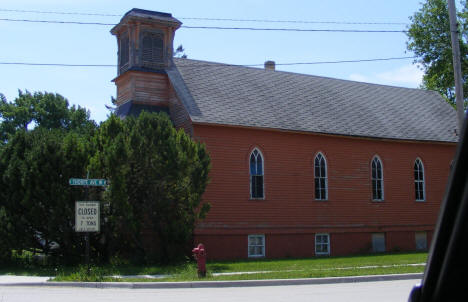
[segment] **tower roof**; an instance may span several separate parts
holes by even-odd
[[[163,12],[152,11],[135,8],[127,12],[121,19],[119,23],[111,29],[111,33],[115,35],[119,30],[123,26],[133,21],[138,21],[144,23],[149,23],[158,24],[170,27],[174,27],[176,29],[181,26],[182,22],[172,16],[172,14]]]

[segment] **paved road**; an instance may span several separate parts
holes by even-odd
[[[0,301],[5,302],[28,301],[66,302],[103,301],[152,301],[189,301],[193,302],[202,301],[267,301],[271,302],[282,301],[325,301],[329,302],[340,301],[357,301],[361,302],[372,301],[384,302],[389,301],[407,301],[408,295],[411,289],[420,280],[400,280],[398,281],[388,281],[314,285],[278,286],[223,288],[172,289],[136,289],[110,288],[104,289],[61,287],[24,287],[4,286],[0,287]]]

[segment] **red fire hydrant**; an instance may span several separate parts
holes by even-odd
[[[206,253],[204,245],[201,242],[197,247],[192,250],[193,255],[194,253],[194,257],[197,261],[198,267],[198,276],[201,277],[206,277]]]

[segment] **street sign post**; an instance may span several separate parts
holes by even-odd
[[[100,205],[99,201],[76,201],[75,206],[75,232],[100,232]]]
[[[89,275],[90,269],[89,259],[90,257],[90,239],[89,232],[100,232],[100,206],[99,201],[76,201],[75,206],[75,232],[85,232],[86,254],[87,271]],[[89,186],[107,186],[108,183],[106,179],[89,179],[89,170],[86,179],[74,178],[69,178],[69,185],[76,186],[85,186],[85,192],[86,194],[85,199],[88,199],[89,190]]]

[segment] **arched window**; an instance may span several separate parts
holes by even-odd
[[[383,180],[383,170],[381,160],[376,156],[375,156],[372,161],[371,167],[372,171],[371,173],[372,185],[372,199],[378,201],[379,201],[383,200],[384,195],[383,194],[383,189],[384,185]]]
[[[315,199],[318,200],[327,200],[328,191],[327,176],[327,170],[326,161],[324,157],[321,153],[318,153],[315,158],[314,163],[314,168],[315,190]]]
[[[416,201],[424,201],[425,199],[425,193],[424,172],[424,167],[421,160],[419,158],[415,160],[414,167],[414,175],[415,193],[415,197]]]
[[[263,167],[263,157],[258,149],[254,149],[250,156],[250,190],[251,198],[264,198],[264,187],[263,174],[264,176]]]

